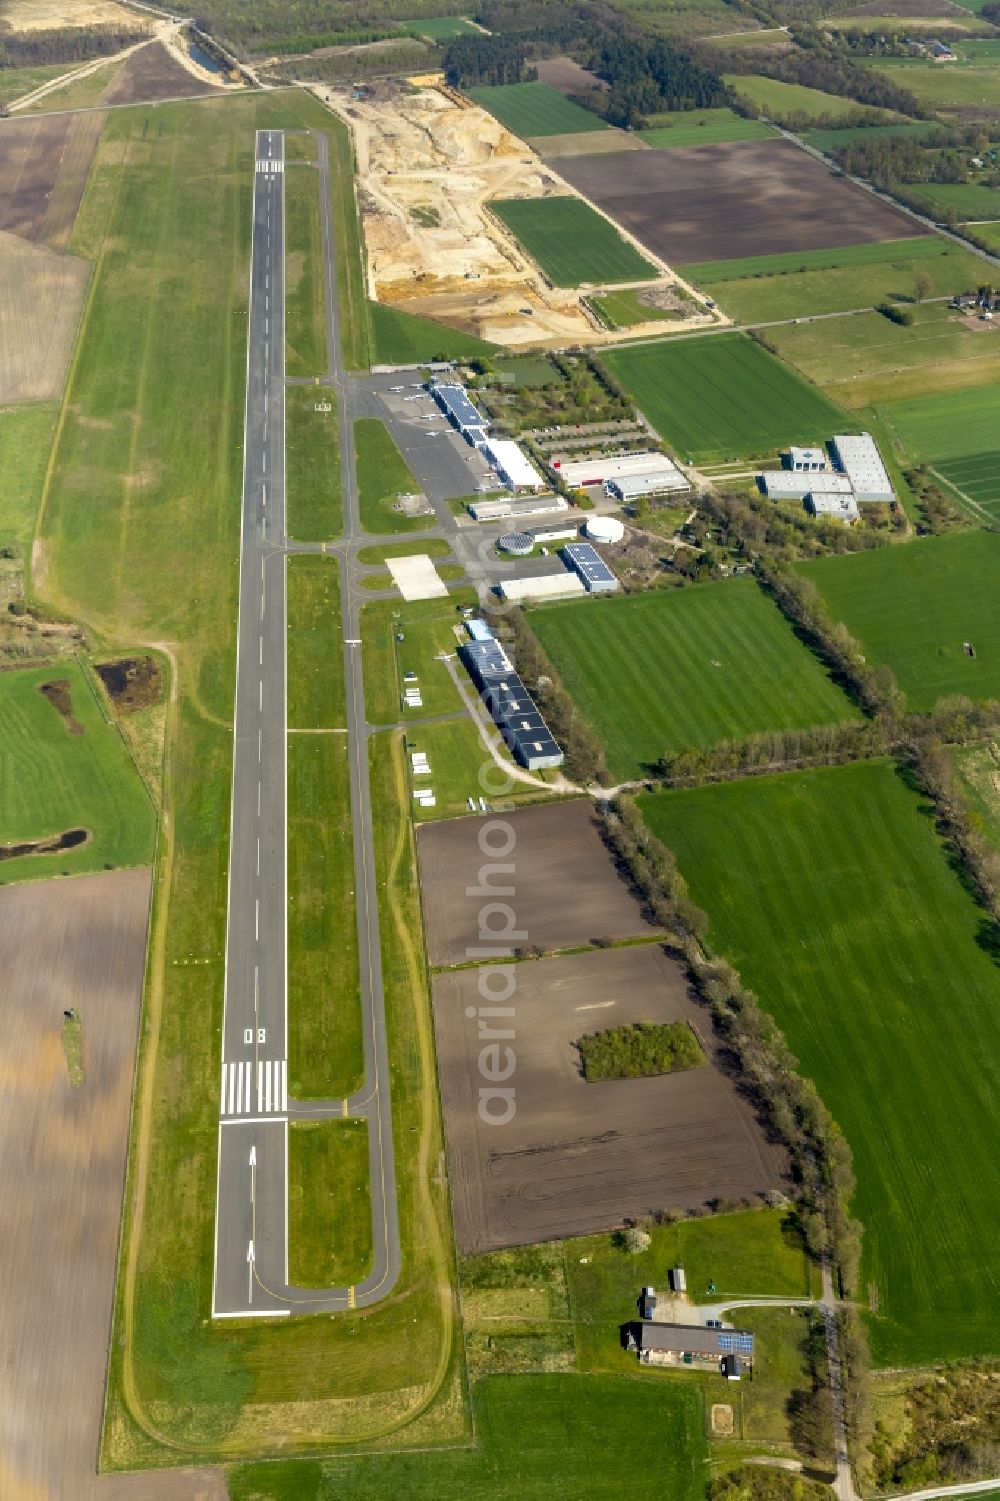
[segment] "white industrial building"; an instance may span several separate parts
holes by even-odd
[[[483,522],[512,519],[570,510],[568,501],[563,496],[545,495],[516,499],[512,497],[500,497],[468,502],[467,509],[474,520]]]
[[[651,474],[624,477],[607,482],[604,489],[608,495],[623,502],[635,500],[645,496],[667,493],[688,492],[691,488],[689,481],[676,466],[671,465],[670,470],[664,469]]]
[[[860,514],[857,502],[853,493],[846,494],[821,490],[818,486],[805,497],[806,509],[818,517],[838,519],[848,524],[858,520]]]
[[[783,457],[787,459],[787,467],[794,471],[809,472],[816,472],[825,470],[829,467],[825,450],[818,448],[792,446]]]
[[[831,448],[835,461],[850,481],[856,499],[860,502],[891,502],[896,496],[877,446],[870,434],[864,433],[859,435],[836,435],[831,441]]]
[[[582,488],[600,484],[623,500],[630,497],[621,493],[621,488],[628,482],[642,479],[646,482],[644,488],[633,493],[651,494],[654,490],[673,490],[690,488],[686,479],[674,463],[662,453],[649,451],[616,456],[599,455],[588,459],[565,462],[553,460],[550,466],[553,472],[571,488]]]
[[[815,490],[823,493],[849,495],[853,494],[853,487],[848,476],[827,471],[821,474],[813,472],[783,469],[775,471],[766,471],[759,476],[768,497],[777,500],[803,500]]]
[[[576,573],[564,569],[557,573],[504,580],[497,585],[501,596],[506,601],[521,603],[534,600],[550,600],[582,595],[587,592],[584,582]]]
[[[513,491],[525,490],[538,491],[545,487],[545,481],[527,458],[517,443],[510,440],[488,439],[482,445],[482,452],[503,482]]]

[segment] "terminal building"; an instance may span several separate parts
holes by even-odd
[[[477,620],[468,622],[470,639],[459,648],[459,653],[505,742],[517,761],[528,770],[533,771],[562,765],[564,755],[500,643],[493,636],[485,622]]]
[[[468,502],[467,508],[473,519],[479,522],[522,519],[526,517],[569,511],[569,503],[564,497],[549,494],[516,498],[504,496]]]
[[[479,446],[485,442],[490,423],[477,409],[460,383],[431,381],[426,387],[437,404],[456,430],[473,446]]]

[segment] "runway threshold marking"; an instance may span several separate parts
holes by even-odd
[[[221,1115],[231,1121],[238,1118],[269,1119],[288,1114],[287,1059],[265,1059],[255,1063],[251,1060],[222,1063]]]

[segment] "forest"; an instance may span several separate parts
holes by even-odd
[[[68,27],[26,32],[4,31],[0,22],[0,69],[62,63],[82,62],[114,54],[146,38],[148,34],[144,28],[109,25],[96,27]]]

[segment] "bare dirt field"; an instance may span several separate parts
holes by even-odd
[[[737,1198],[781,1187],[788,1167],[782,1150],[766,1142],[753,1113],[719,1065],[706,1013],[690,999],[682,970],[656,943],[521,963],[514,968],[513,1018],[487,1025],[510,1028],[514,1035],[500,1043],[495,1075],[514,1065],[503,1087],[514,1089],[515,1115],[503,1124],[488,1124],[481,1116],[504,1109],[503,1100],[484,1101],[480,1091],[497,1087],[481,1072],[482,1041],[475,1007],[484,1005],[475,968],[435,976],[433,997],[440,1080],[445,1116],[456,1233],[460,1251],[469,1253],[607,1229],[661,1209],[692,1210],[717,1197]],[[709,1060],[704,1066],[665,1076],[587,1083],[581,1078],[575,1040],[585,1033],[639,1021],[686,1021],[697,1030]]]
[[[57,397],[61,390],[90,273],[89,263],[0,231],[0,402]]]
[[[671,264],[875,242],[923,234],[921,226],[840,177],[786,140],[764,140],[605,156],[585,156],[560,160],[559,171],[573,186],[631,231],[644,246]]]
[[[562,347],[573,342],[611,342],[644,330],[608,333],[582,304],[577,290],[552,288],[512,235],[486,208],[490,198],[564,196],[568,187],[530,147],[513,136],[490,114],[466,100],[461,103],[435,86],[404,92],[397,83],[373,84],[369,98],[353,101],[348,91],[321,84],[310,85],[316,95],[345,119],[353,133],[358,164],[358,198],[363,219],[369,296],[443,322],[505,346]],[[712,320],[703,308],[692,302],[691,328]]]
[[[629,133],[613,129],[529,138],[529,143],[534,151],[545,160],[557,160],[564,157],[600,154],[610,154],[623,151],[646,151],[650,149],[637,133]]]
[[[0,891],[0,1079],[0,1160],[4,1162],[5,1232],[0,1241],[0,1496],[25,1501],[215,1501],[227,1495],[221,1475],[190,1472],[97,1479],[95,1472],[112,1305],[134,1059],[144,963],[150,872],[128,871],[16,886]],[[64,1010],[78,1007],[82,1022],[84,1083],[73,1088],[63,1041]]]
[[[225,91],[188,69],[158,41],[144,46],[132,54],[102,96],[101,102],[114,105],[138,102],[148,102],[179,97],[218,94]]]
[[[500,870],[491,874],[492,887],[513,888],[513,893],[494,899],[512,908],[523,936],[512,940],[511,946],[552,950],[590,943],[605,936],[614,940],[645,936],[657,931],[644,917],[635,895],[619,874],[605,845],[589,798],[525,808],[508,813],[425,824],[416,830],[430,963],[435,966],[457,964],[479,956],[468,952],[481,944],[480,927],[482,908],[495,898],[478,894],[482,868],[492,864],[513,865],[513,871]],[[484,847],[501,847],[507,837],[514,839],[508,854],[484,854]],[[497,926],[500,919],[487,915],[484,925]]]
[[[598,77],[567,56],[559,56],[540,60],[536,64],[538,76],[538,81],[568,96],[584,93],[593,88],[607,89],[608,85]]]
[[[28,31],[79,26],[119,25],[134,30],[155,24],[153,18],[110,0],[8,0],[3,12],[3,20],[15,31]]]
[[[66,245],[83,193],[105,117],[101,112],[82,114],[0,120],[0,229],[59,248]]]

